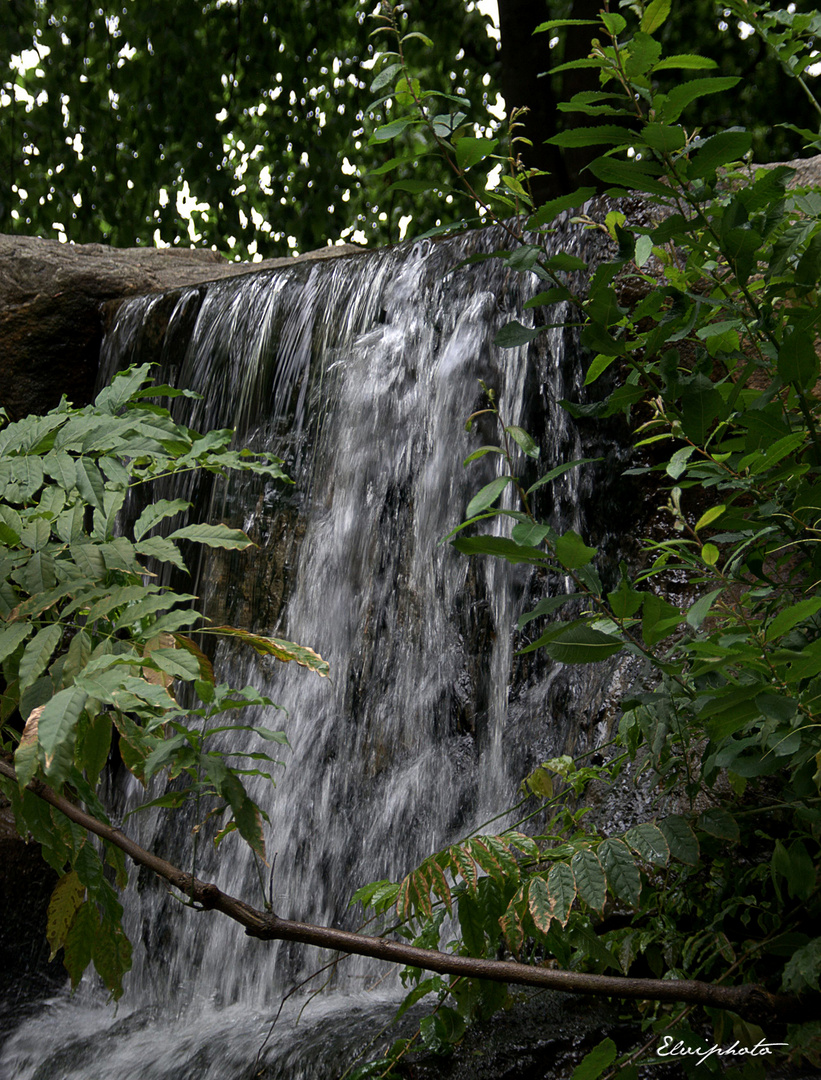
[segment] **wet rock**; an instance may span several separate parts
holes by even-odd
[[[25,236],[0,236],[0,404],[15,418],[54,407],[64,393],[76,405],[87,404],[93,389],[103,331],[101,303],[137,294],[147,294],[293,263],[294,259],[272,259],[257,263],[231,263],[212,250],[134,248],[116,249],[97,244],[75,245]],[[320,259],[363,250],[351,244],[324,248],[298,257],[303,260]]]
[[[59,960],[48,963],[49,950],[45,935],[47,907],[58,875],[44,862],[38,845],[26,842],[17,834],[11,812],[0,800],[0,919],[0,1036],[4,1033],[3,1018],[16,1013],[17,1022],[27,1005],[49,994],[65,981],[66,974]]]

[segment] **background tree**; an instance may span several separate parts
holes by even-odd
[[[414,132],[408,132],[399,151],[410,163],[397,174],[374,173],[397,151],[370,145],[364,132],[369,104],[381,94],[368,88],[377,42],[369,38],[371,5],[361,0],[264,3],[260,0],[152,2],[148,0],[8,0],[0,16],[0,230],[121,246],[167,244],[213,246],[240,259],[314,248],[342,238],[375,244],[398,240],[412,219],[415,235],[437,224],[444,208],[414,197],[413,188],[440,175],[440,166]],[[475,0],[414,0],[405,6],[419,37],[407,43],[409,58],[427,87],[453,92],[465,87],[474,105],[464,120],[482,135],[496,120],[488,111],[502,94],[509,107],[529,106],[524,133],[534,145],[521,147],[527,164],[552,174],[535,182],[537,199],[573,191],[589,153],[546,146],[543,141],[567,125],[558,103],[585,89],[595,70],[571,70],[543,78],[542,72],[588,52],[590,28],[580,25],[566,36],[531,36],[535,26],[549,18],[590,18],[599,0],[500,0],[501,49]],[[738,123],[753,130],[756,160],[784,160],[800,150],[796,139],[777,124],[776,105],[800,127],[809,124],[812,106],[737,19],[717,14],[710,0],[675,6],[663,33],[665,50],[712,56],[726,75],[754,73],[728,116],[729,100],[710,101],[685,118],[709,133]],[[377,123],[391,119],[388,103],[375,107]],[[806,0],[789,7],[810,9]]]
[[[4,162],[0,207],[0,230],[124,244],[209,244],[243,257],[313,248],[360,230],[360,240],[372,243],[397,238],[397,219],[389,198],[381,209],[377,192],[364,190],[362,175],[385,160],[381,150],[368,150],[362,137],[369,73],[361,66],[373,57],[366,9],[361,3],[285,2],[272,6],[259,0],[239,0],[235,3],[145,2],[13,0],[0,11],[0,66],[4,71],[0,110],[0,158]],[[495,47],[475,4],[448,0],[419,4],[418,26],[446,45],[430,54],[430,78],[446,87],[454,68],[472,82],[488,71],[495,80]]]

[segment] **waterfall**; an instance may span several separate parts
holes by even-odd
[[[515,800],[522,776],[546,757],[599,738],[612,670],[579,673],[514,651],[514,624],[527,599],[550,586],[528,568],[462,557],[440,540],[460,521],[471,494],[503,469],[497,454],[463,468],[470,451],[499,437],[483,419],[469,435],[464,421],[483,401],[479,379],[495,389],[507,423],[520,424],[541,438],[542,470],[589,451],[557,401],[580,392],[580,367],[572,329],[550,328],[528,348],[501,350],[491,342],[508,319],[533,320],[524,305],[540,283],[491,260],[456,269],[465,257],[500,246],[500,236],[487,231],[243,276],[121,304],[107,331],[102,357],[108,375],[131,362],[158,361],[158,380],[198,391],[203,400],[176,399],[176,418],[197,429],[233,427],[238,445],[269,449],[283,457],[294,487],[250,478],[190,478],[182,494],[196,503],[192,516],[242,527],[258,546],[251,552],[203,556],[194,590],[214,619],[298,641],[317,650],[331,665],[330,680],[220,644],[214,657],[218,681],[254,685],[287,710],[259,718],[291,739],[274,791],[262,780],[251,791],[271,817],[265,840],[275,861],[272,904],[281,917],[355,928],[356,915],[346,911],[352,891],[369,880],[400,877],[430,852],[465,834]],[[239,927],[217,914],[188,912],[146,873],[133,872],[125,910],[136,959],[119,1012],[102,1004],[91,978],[70,1001],[62,997],[22,1024],[0,1053],[0,1077],[92,1080],[104,1060],[108,1076],[126,1072],[136,1080],[238,1080],[250,1071],[284,993],[330,958],[306,947],[247,940]],[[349,957],[330,973],[330,987],[295,1020],[313,983],[289,1004],[261,1055],[270,1076],[336,1078],[359,1046],[388,1018],[397,994],[396,976],[374,962]],[[259,907],[269,881],[234,835],[217,854],[200,844],[196,873]],[[141,843],[184,865],[190,857],[192,819],[170,823],[151,811],[130,817],[125,826]],[[563,528],[583,528],[584,507],[596,496],[584,474],[570,472],[555,484],[542,510]],[[583,254],[591,245],[582,228],[564,220],[550,239],[554,249]],[[133,778],[121,774],[112,779],[112,807],[121,814],[145,798]]]

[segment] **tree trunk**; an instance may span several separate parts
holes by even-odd
[[[534,178],[532,188],[537,203],[571,192],[582,184],[596,186],[597,182],[589,173],[581,175],[585,165],[597,155],[596,148],[565,150],[546,144],[545,140],[567,127],[578,126],[591,118],[561,112],[556,106],[582,90],[598,88],[597,71],[587,68],[569,71],[553,77],[543,74],[560,62],[555,50],[548,49],[553,32],[534,34],[535,27],[553,16],[554,4],[545,4],[544,0],[499,0],[502,72],[501,76],[502,90],[509,117],[513,108],[528,107],[521,133],[533,143],[532,147],[521,146],[521,156],[526,166],[547,171],[549,176]],[[565,41],[561,63],[588,56],[596,29],[593,25],[559,28],[555,33]],[[574,0],[569,18],[596,20],[600,6],[599,0]]]

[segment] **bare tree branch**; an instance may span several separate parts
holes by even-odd
[[[41,782],[34,779],[27,788],[81,827],[119,848],[137,864],[146,867],[205,909],[218,910],[244,927],[247,935],[264,940],[286,940],[421,968],[439,973],[590,995],[693,1004],[730,1010],[757,1023],[783,1019],[798,1020],[805,1012],[812,1011],[813,1003],[784,995],[771,994],[761,985],[747,984],[731,987],[697,981],[623,977],[556,970],[514,962],[474,958],[450,954],[352,932],[279,918],[275,913],[258,910],[219,889],[215,884],[204,882],[144,849],[120,830],[98,820]],[[0,774],[16,782],[15,769],[0,760]]]

